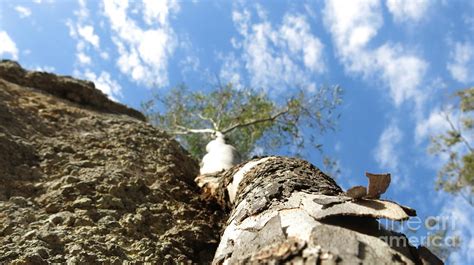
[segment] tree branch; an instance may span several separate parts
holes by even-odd
[[[221,131],[224,135],[225,134],[234,130],[241,127],[245,127],[260,123],[269,121],[273,121],[277,119],[279,117],[289,112],[289,108],[287,106],[287,108],[267,118],[257,119],[244,123],[238,123],[227,128]]]
[[[214,128],[214,130],[218,131],[216,130],[218,130],[218,126],[216,122],[211,118],[206,117],[200,114],[197,114],[198,117],[203,120],[210,121],[212,124]]]
[[[217,131],[213,129],[191,129],[183,126],[177,125],[175,125],[175,127],[181,129],[178,131],[174,131],[168,132],[175,135],[184,135],[194,133],[214,133]]]
[[[449,117],[449,115],[446,111],[445,113],[444,111],[445,117],[450,126],[452,130],[458,133],[461,140],[466,146],[471,153],[474,151],[472,147],[471,147],[469,143],[462,135],[461,130],[456,128]]]
[[[194,133],[215,133],[216,131],[212,129],[186,129],[188,130],[180,131],[172,131],[169,133],[176,135],[184,135]]]

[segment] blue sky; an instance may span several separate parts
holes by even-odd
[[[366,183],[364,171],[392,172],[393,182],[386,196],[417,209],[420,217],[443,216],[455,221],[456,229],[463,237],[461,250],[451,255],[451,262],[459,264],[474,263],[474,229],[469,225],[474,218],[474,210],[461,198],[434,191],[435,175],[445,158],[433,157],[426,153],[430,135],[441,132],[448,127],[440,113],[451,92],[474,84],[474,1],[377,0],[357,1],[177,1],[100,1],[46,0],[26,1],[0,0],[0,57],[18,60],[24,67],[74,76],[94,81],[97,87],[113,99],[136,108],[154,92],[163,93],[172,86],[184,82],[194,89],[205,89],[216,75],[239,86],[251,86],[282,97],[297,84],[311,91],[324,84],[340,84],[344,89],[344,103],[338,131],[321,139],[327,152],[338,160],[342,170],[339,181],[344,188]],[[320,165],[320,156],[316,153],[308,155],[307,160]],[[453,113],[452,120],[460,119],[458,113]]]

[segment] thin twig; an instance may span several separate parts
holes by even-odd
[[[212,124],[214,128],[214,130],[217,130],[215,131],[219,130],[217,123],[211,118],[206,117],[200,114],[197,114],[197,115],[200,119],[210,121]]]
[[[289,112],[289,108],[287,107],[286,109],[279,112],[269,117],[261,119],[256,119],[249,122],[243,123],[239,123],[231,126],[221,131],[224,134],[228,133],[236,129],[241,127],[245,127],[256,124],[269,121],[273,121],[277,119],[279,117]]]
[[[471,153],[474,151],[472,147],[470,145],[468,141],[462,136],[461,131],[456,128],[449,117],[449,114],[446,112],[444,112],[446,120],[447,120],[452,130],[457,132],[458,133],[461,140],[464,143]]]
[[[474,207],[474,203],[472,195],[469,191],[468,192],[467,190],[468,194],[464,194],[462,189],[460,192],[461,197],[472,207]]]

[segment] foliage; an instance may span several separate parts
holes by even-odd
[[[451,254],[459,249],[461,245],[461,237],[458,235],[452,235],[451,227],[446,227],[433,232],[429,234],[424,244],[428,246],[428,247],[433,253],[444,261],[447,261]]]
[[[178,139],[193,156],[200,160],[205,153],[205,145],[211,140],[212,132],[219,131],[225,135],[229,143],[235,146],[244,158],[251,156],[258,149],[262,149],[268,152],[273,149],[285,146],[292,153],[296,153],[308,142],[314,147],[320,149],[322,144],[317,141],[317,134],[322,133],[329,129],[333,129],[338,116],[334,111],[341,102],[342,89],[338,86],[330,87],[322,87],[312,94],[302,90],[296,90],[284,99],[275,99],[266,94],[250,88],[236,89],[230,84],[221,85],[208,92],[190,90],[186,85],[180,85],[173,88],[165,95],[157,94],[150,100],[142,104],[142,108],[151,123],[166,130],[170,133],[176,135]]]
[[[457,98],[459,101],[456,107],[460,117],[460,121],[457,125],[451,120],[449,112],[445,112],[445,118],[450,128],[442,134],[432,137],[432,143],[430,147],[430,152],[437,155],[446,155],[449,159],[438,173],[437,188],[442,189],[448,192],[462,195],[472,205],[474,205],[473,197],[474,187],[474,153],[470,142],[474,137],[474,121],[473,117],[474,107],[474,87],[456,92]]]

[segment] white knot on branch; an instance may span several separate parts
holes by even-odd
[[[224,134],[218,131],[215,134],[216,138],[208,143],[206,147],[207,154],[203,157],[202,161],[202,165],[200,169],[200,173],[201,175],[213,173],[228,169],[240,163],[241,157],[236,148],[231,145],[226,144]]]

